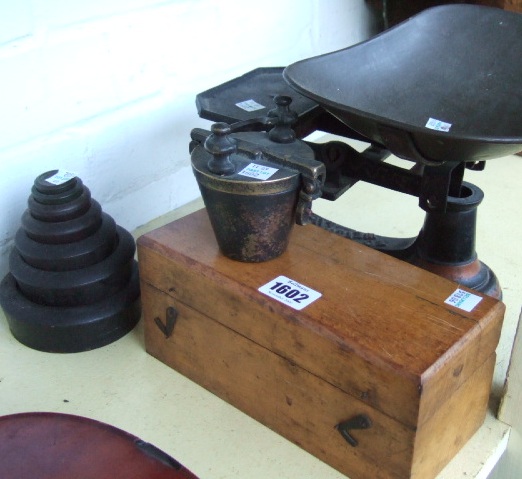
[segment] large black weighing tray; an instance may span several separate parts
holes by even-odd
[[[373,141],[382,144],[398,156],[416,161],[481,161],[522,151],[522,15],[494,8],[472,5],[447,5],[429,9],[379,35],[352,47],[292,64],[283,71],[284,79],[298,92],[312,99],[347,125]]]

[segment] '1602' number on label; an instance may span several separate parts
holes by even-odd
[[[298,303],[309,298],[308,294],[303,293],[296,289],[292,289],[288,284],[284,284],[281,282],[277,282],[269,289],[276,292],[276,293],[284,295],[287,298],[289,298]]]
[[[322,296],[322,294],[304,285],[284,276],[280,276],[259,288],[259,291],[297,310],[300,310],[307,306],[317,299]]]

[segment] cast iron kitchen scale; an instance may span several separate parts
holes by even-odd
[[[273,107],[276,95],[292,98],[290,107],[297,116],[293,128],[300,139],[317,129],[370,143],[369,148],[361,154],[340,143],[308,144],[326,168],[325,181],[320,193],[323,198],[334,200],[358,181],[365,181],[418,197],[420,206],[426,213],[425,223],[418,238],[403,240],[362,235],[331,225],[336,231],[434,271],[470,287],[499,297],[500,292],[495,275],[483,264],[478,264],[474,244],[476,210],[483,197],[482,191],[476,186],[462,180],[466,169],[482,170],[487,160],[518,152],[522,149],[522,125],[520,111],[520,81],[522,77],[520,15],[492,9],[464,5],[430,9],[395,28],[353,47],[296,63],[286,68],[261,68],[197,96],[198,113],[205,119],[230,123],[232,132],[246,130],[268,120],[259,116]],[[407,170],[382,162],[390,153],[412,162],[412,170]],[[309,220],[328,227],[327,223],[313,216]]]
[[[193,168],[207,208],[149,233],[137,240],[147,349],[153,355],[352,478],[434,478],[484,421],[504,310],[500,288],[494,273],[475,256],[475,213],[484,193],[463,179],[466,168],[483,170],[486,160],[522,151],[522,60],[522,15],[491,8],[467,5],[450,5],[427,10],[398,26],[353,47],[295,63],[285,68],[261,68],[197,96],[199,116],[214,121],[211,130],[194,129],[190,148]],[[418,238],[400,239],[362,234],[319,218],[311,211],[314,198],[336,199],[357,181],[365,181],[417,197],[426,217]],[[370,145],[362,154],[341,142],[317,144],[302,139],[317,130],[366,141]],[[412,162],[412,169],[399,168],[384,161],[390,153]],[[294,222],[313,225],[292,228]]]

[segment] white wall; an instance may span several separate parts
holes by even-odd
[[[130,230],[195,198],[198,192],[190,167],[188,148],[190,129],[199,126],[208,127],[210,123],[198,118],[194,102],[195,94],[261,66],[283,66],[302,58],[344,47],[368,37],[371,23],[364,0],[259,0],[0,0],[0,278],[7,270],[7,258],[35,177],[48,170],[62,168],[76,172],[109,214],[121,225]]]

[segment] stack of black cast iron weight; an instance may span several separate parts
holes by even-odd
[[[28,201],[28,209],[24,212],[10,257],[10,271],[0,283],[0,303],[6,315],[11,332],[18,341],[34,349],[51,352],[78,352],[100,347],[119,339],[133,328],[140,318],[139,281],[137,264],[134,259],[135,243],[130,233],[116,224],[112,217],[102,211],[99,203],[92,198],[89,190],[77,176],[55,183],[50,182],[56,177],[57,169],[39,175],[35,180]]]

